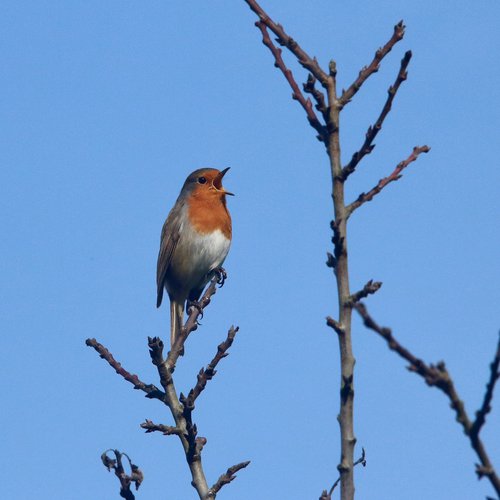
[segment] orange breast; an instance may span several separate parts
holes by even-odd
[[[218,229],[229,239],[231,239],[232,231],[231,218],[226,206],[225,198],[215,193],[208,195],[204,193],[199,193],[193,192],[188,201],[188,212],[189,218],[195,229],[202,234],[210,233]]]

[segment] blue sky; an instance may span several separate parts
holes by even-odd
[[[225,265],[230,278],[205,314],[202,328],[192,336],[176,373],[178,389],[189,390],[200,367],[208,362],[231,324],[240,325],[241,333],[196,408],[199,433],[209,438],[203,454],[210,483],[232,464],[249,458],[253,462],[219,498],[315,498],[335,480],[339,456],[337,339],[323,319],[337,312],[334,278],[324,263],[330,244],[331,197],[327,158],[254,27],[255,18],[243,1],[4,1],[0,9],[2,143],[0,148],[2,300],[0,304],[3,402],[0,465],[4,475],[2,499],[118,499],[118,482],[100,465],[99,454],[111,446],[127,452],[146,474],[137,499],[195,499],[179,443],[175,438],[143,434],[138,425],[146,418],[170,424],[165,408],[134,391],[83,343],[87,337],[97,337],[130,370],[147,382],[157,381],[145,344],[147,335],[168,337],[168,309],[155,309],[155,269],[161,226],[187,174],[201,166],[232,167],[224,184],[237,195],[229,200],[234,230],[233,246]],[[407,2],[263,1],[264,8],[324,66],[332,56],[337,61],[339,86],[347,87],[402,18],[408,34],[341,116],[343,159],[347,161],[378,114],[405,50],[413,49],[408,81],[403,85],[374,150],[347,184],[349,200],[370,188],[418,145],[429,144],[433,150],[408,168],[403,178],[352,216],[349,241],[352,288],[357,290],[370,278],[383,281],[383,288],[367,302],[371,313],[417,355],[431,362],[445,359],[471,417],[481,402],[499,327],[499,163],[497,150],[500,125],[499,2]],[[473,466],[476,458],[441,393],[428,387],[356,319],[353,327],[356,362],[355,434],[367,453],[368,467],[355,470],[358,499],[471,499],[493,494],[487,481],[477,482]],[[499,395],[482,434],[493,462],[500,468]],[[287,57],[298,82],[307,75]]]

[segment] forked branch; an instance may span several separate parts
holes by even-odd
[[[148,346],[152,362],[157,368],[163,391],[151,384],[146,384],[123,368],[106,348],[94,339],[87,339],[87,345],[94,348],[122,378],[133,384],[134,388],[145,392],[147,397],[160,400],[170,409],[175,425],[157,424],[148,419],[140,425],[148,433],[157,432],[167,436],[176,435],[181,442],[192,479],[191,483],[196,490],[201,500],[214,499],[221,488],[233,480],[237,471],[247,466],[249,461],[229,468],[219,479],[213,487],[209,488],[204,472],[201,453],[207,441],[204,437],[198,436],[198,431],[192,417],[195,401],[205,388],[207,383],[215,374],[218,363],[226,356],[238,330],[238,327],[231,327],[225,340],[218,347],[217,353],[207,367],[199,372],[196,385],[185,398],[182,393],[178,396],[175,386],[173,376],[178,359],[185,352],[185,343],[188,337],[198,326],[197,320],[209,303],[218,283],[222,284],[223,280],[222,276],[214,276],[196,307],[192,307],[186,322],[170,351],[165,358],[163,341],[158,337],[148,338]],[[115,473],[125,481],[129,481],[121,468],[121,457],[115,449],[116,458],[115,463],[103,454],[103,462],[106,457],[108,468],[116,466]],[[123,489],[126,499],[133,500],[133,494]],[[133,472],[135,466],[131,465]]]
[[[408,159],[400,163],[389,177],[381,180],[370,192],[361,194],[350,206],[345,204],[345,181],[364,157],[372,151],[374,140],[391,108],[395,96],[401,84],[406,78],[406,71],[412,52],[406,52],[394,84],[390,87],[387,99],[377,121],[368,131],[360,150],[354,154],[350,163],[342,168],[340,140],[340,112],[358,91],[366,80],[379,69],[381,61],[404,36],[404,26],[402,21],[396,25],[389,41],[377,51],[371,63],[362,69],[354,82],[337,97],[337,69],[335,61],[331,60],[325,72],[314,57],[309,56],[295,40],[287,34],[281,25],[273,21],[256,0],[244,0],[259,19],[255,25],[261,30],[264,43],[273,54],[275,65],[281,70],[293,92],[292,97],[300,103],[305,111],[309,121],[326,147],[332,179],[332,192],[334,215],[332,224],[334,253],[327,252],[327,265],[334,270],[338,297],[338,318],[327,317],[327,324],[337,333],[340,353],[340,410],[337,418],[340,425],[340,460],[337,469],[340,474],[341,500],[350,500],[354,499],[354,449],[356,442],[354,431],[354,357],[352,349],[351,328],[352,307],[361,299],[377,291],[381,284],[371,281],[361,290],[351,295],[350,289],[348,265],[347,222],[353,211],[379,193],[388,183],[398,179],[402,170],[422,152],[430,150],[427,146],[416,149]],[[274,45],[267,30],[275,35],[277,43],[287,48],[296,58],[299,64],[309,72],[307,80],[303,87],[304,92],[311,95],[315,102],[315,108],[322,115],[318,118],[314,110],[311,100],[305,98],[282,58],[281,50]],[[322,87],[322,91],[316,87],[317,81]]]
[[[293,91],[292,96],[293,99],[298,101],[305,111],[310,124],[318,133],[318,139],[323,142],[325,142],[326,134],[325,136],[326,129],[319,121],[313,109],[311,100],[305,98],[296,82],[290,69],[286,67],[281,54],[282,50],[276,47],[272,42],[268,33],[265,22],[259,21],[254,24],[261,30],[263,40],[263,44],[269,48],[275,59],[275,66],[281,70]]]
[[[404,82],[407,78],[407,68],[411,59],[412,55],[411,51],[407,51],[402,59],[399,71],[394,84],[389,87],[387,99],[379,116],[374,125],[369,127],[366,133],[364,142],[360,149],[354,153],[349,163],[342,169],[342,175],[344,182],[350,174],[352,174],[359,163],[364,157],[372,152],[375,146],[373,142],[382,127],[384,121],[392,108],[392,104],[402,82]]]
[[[464,404],[459,397],[452,378],[447,369],[444,362],[440,362],[435,365],[426,363],[415,356],[396,339],[389,328],[379,326],[368,312],[365,305],[361,302],[353,305],[363,320],[365,326],[379,335],[385,340],[389,348],[410,363],[408,367],[409,371],[415,372],[422,377],[429,386],[438,388],[446,395],[450,402],[450,406],[455,413],[456,419],[462,427],[465,434],[469,439],[471,445],[479,459],[480,463],[476,465],[476,473],[479,478],[487,477],[498,495],[500,496],[500,480],[493,466],[482,441],[479,436],[479,432],[484,422],[485,416],[489,412],[495,384],[500,376],[499,370],[500,360],[500,337],[498,342],[494,359],[490,366],[491,372],[482,406],[476,414],[476,421],[472,423],[466,411]]]
[[[333,492],[340,482],[340,476],[333,484],[329,491],[325,490],[324,489],[319,499],[320,500],[332,500],[332,496]],[[362,464],[363,467],[366,467],[366,455],[365,450],[366,449],[362,448],[362,454],[360,458],[355,461],[353,465],[354,467],[357,465]]]
[[[274,22],[269,16],[255,0],[245,0],[245,1],[253,12],[257,15],[262,23],[269,28],[276,37],[277,41],[281,46],[285,46],[296,58],[298,62],[314,76],[326,88],[328,80],[328,76],[321,68],[316,59],[309,56],[295,40],[288,35],[280,24]]]
[[[385,56],[390,52],[396,43],[400,41],[404,37],[405,27],[402,20],[394,26],[393,34],[387,43],[382,47],[377,50],[371,63],[363,68],[354,82],[350,85],[348,89],[343,91],[339,100],[339,105],[341,109],[348,103],[359,90],[363,84],[373,73],[377,72],[380,66],[380,63]]]

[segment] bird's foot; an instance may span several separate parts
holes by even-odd
[[[215,272],[217,276],[217,283],[219,284],[219,288],[220,288],[224,285],[225,281],[227,278],[227,274],[224,268],[223,267],[219,267],[219,268],[215,270]]]
[[[186,303],[188,313],[190,314],[191,312],[191,308],[193,308],[197,309],[201,320],[203,317],[203,308],[201,302],[197,301],[187,300],[187,305]]]

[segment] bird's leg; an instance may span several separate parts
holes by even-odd
[[[225,281],[227,278],[227,274],[224,268],[222,267],[220,267],[216,269],[215,272],[218,278],[217,281],[218,285],[219,283],[219,288],[220,288],[224,285]]]

